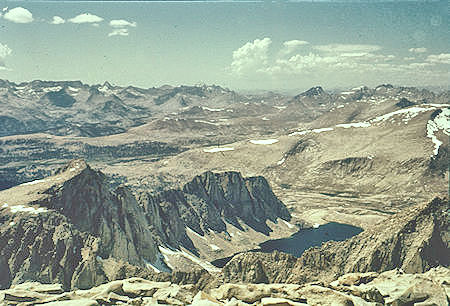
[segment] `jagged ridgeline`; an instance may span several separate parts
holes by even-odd
[[[172,250],[184,248],[195,254],[199,254],[186,231],[187,227],[201,237],[210,232],[226,232],[226,223],[241,229],[245,226],[266,235],[272,230],[267,226],[266,221],[277,222],[278,217],[288,222],[291,216],[283,203],[278,200],[263,177],[244,178],[237,172],[214,173],[208,172],[196,177],[181,190],[169,190],[159,193],[134,195],[125,186],[111,190],[102,172],[91,169],[83,160],[73,160],[55,175],[41,180],[32,181],[0,192],[0,271],[0,284],[2,288],[26,281],[38,281],[44,283],[61,283],[65,289],[76,288],[88,288],[118,278],[140,275],[148,277],[152,275],[149,265],[169,269],[162,259],[159,246]]]

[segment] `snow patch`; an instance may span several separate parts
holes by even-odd
[[[206,237],[202,236],[193,230],[189,227],[186,227],[186,231],[204,240],[206,240]]]
[[[406,122],[420,114],[421,112],[425,112],[433,109],[435,108],[421,107],[412,107],[410,108],[402,109],[380,116],[379,116],[369,121],[372,122],[378,122],[385,121],[397,115],[404,114],[405,116],[403,119],[404,122]]]
[[[315,133],[319,133],[329,131],[335,130],[332,128],[321,128],[319,129],[313,129],[312,132]]]
[[[150,262],[144,259],[144,262],[147,268],[149,268],[153,270],[157,273],[164,272],[169,272],[170,274],[172,268],[167,262],[167,265],[164,261],[164,257],[165,258],[162,254],[159,253],[158,252],[156,261],[153,263]]]
[[[210,244],[211,249],[214,251],[221,250],[221,248],[216,245],[212,244]]]
[[[9,226],[11,226],[15,225],[15,222],[11,221],[9,224]]]
[[[251,140],[249,141],[253,144],[264,145],[268,145],[276,143],[280,140],[276,139],[266,139],[264,140]]]
[[[204,111],[205,110],[212,112],[218,112],[223,111],[226,109],[220,108],[211,108],[203,106],[201,107]]]
[[[443,111],[437,115],[434,119],[427,122],[427,136],[431,139],[434,144],[433,156],[437,155],[442,142],[436,137],[435,133],[440,130],[443,130],[444,134],[450,135],[450,108],[446,108],[441,110]]]
[[[213,153],[227,151],[233,151],[234,149],[234,147],[215,147],[217,148],[205,149],[203,150],[204,152],[209,153]]]
[[[285,158],[284,157],[276,163],[278,164],[276,165],[281,165],[285,162]]]
[[[220,272],[221,270],[208,262],[202,260],[182,250],[178,250],[174,251],[167,248],[165,248],[161,246],[157,247],[167,260],[167,256],[182,256],[201,266],[201,267],[210,272]]]
[[[372,125],[368,122],[358,122],[356,123],[340,124],[336,125],[336,127],[348,128],[355,127],[369,127]]]
[[[37,214],[45,212],[47,212],[47,209],[42,207],[36,208],[22,205],[11,206],[10,210],[12,213],[23,212],[31,213],[33,214]]]
[[[345,105],[340,105],[335,108],[343,108],[344,106]]]
[[[320,224],[319,223],[315,223],[313,226],[313,228],[319,228],[320,226]]]
[[[265,121],[269,121],[270,119],[266,117],[263,117],[262,120]]]
[[[106,95],[110,95],[114,93],[109,89],[109,87],[105,85],[100,87],[99,86],[98,91],[99,91]]]
[[[211,122],[202,120],[194,120],[194,122],[198,123],[202,123],[206,124],[213,125],[217,126],[219,124]]]
[[[42,179],[40,180],[36,180],[29,182],[21,184],[21,186],[33,185],[45,182],[47,181],[46,179]]]
[[[331,131],[335,129],[333,128],[321,128],[319,129],[307,130],[296,132],[292,132],[294,133],[289,134],[289,136],[302,135],[304,135],[312,132],[313,133],[320,133],[328,131]]]
[[[9,205],[6,203],[5,202],[2,206],[2,208],[7,208]]]
[[[291,229],[296,227],[292,224],[282,219],[281,218],[282,222],[283,222],[289,227],[287,228],[291,228]]]
[[[282,110],[287,108],[287,106],[274,106],[272,107],[279,109],[277,110]]]
[[[68,88],[70,91],[77,92],[81,89],[78,88],[76,88],[69,86],[68,86]]]
[[[62,87],[60,86],[56,86],[52,87],[48,87],[43,89],[44,92],[56,92],[62,89]]]

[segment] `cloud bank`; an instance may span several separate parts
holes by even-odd
[[[291,40],[283,42],[277,49],[270,38],[266,38],[258,39],[246,43],[232,53],[232,61],[229,67],[232,76],[251,80],[257,83],[265,82],[285,84],[294,80],[300,80],[308,82],[315,80],[329,80],[334,84],[355,82],[359,83],[363,80],[373,80],[388,81],[396,83],[401,83],[413,81],[418,82],[440,80],[448,74],[448,69],[442,65],[450,64],[450,54],[446,53],[429,55],[425,58],[406,57],[405,53],[421,54],[428,51],[425,47],[400,50],[398,55],[387,53],[382,46],[374,44],[335,44],[315,45],[302,40]]]

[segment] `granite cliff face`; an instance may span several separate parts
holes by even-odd
[[[156,194],[143,194],[136,196],[127,188],[121,187],[112,190],[105,177],[101,172],[91,169],[83,160],[74,160],[55,175],[44,179],[30,182],[0,192],[0,245],[4,246],[0,251],[0,266],[4,272],[0,278],[0,286],[5,287],[28,280],[50,283],[59,282],[66,288],[86,288],[119,278],[130,277],[136,274],[149,277],[154,273],[147,266],[168,268],[165,263],[158,247],[163,246],[176,251],[183,247],[195,255],[201,255],[187,234],[187,227],[202,237],[211,230],[217,233],[226,232],[226,221],[233,222],[237,225],[246,224],[266,234],[271,230],[264,221],[280,218],[289,220],[290,216],[287,210],[271,191],[267,182],[263,177],[245,178],[235,172],[216,174],[209,172],[195,178],[181,190],[169,190]],[[194,275],[177,276],[182,279],[198,278]]]
[[[223,281],[228,282],[263,283],[283,282],[294,283],[304,283],[317,280],[328,281],[346,273],[375,271],[380,272],[398,268],[408,273],[422,273],[434,267],[441,266],[449,267],[450,262],[449,237],[449,223],[448,200],[437,198],[428,203],[417,205],[387,219],[360,234],[342,242],[331,241],[324,244],[319,248],[312,248],[304,252],[298,260],[285,254],[245,253],[235,256],[223,269]]]
[[[240,227],[238,218],[248,225],[257,230],[267,234],[270,230],[266,224],[266,220],[270,220],[274,222],[280,217],[288,222],[291,217],[286,207],[276,197],[273,193],[267,181],[262,177],[243,178],[240,173],[236,172],[215,173],[207,172],[196,177],[190,182],[184,186],[183,191],[187,194],[195,196],[207,203],[211,203],[214,205],[209,205],[207,216],[213,216],[219,215],[237,227]],[[223,228],[222,226],[223,222],[214,222],[213,217],[211,217],[204,221],[203,227],[207,226],[216,231]]]
[[[155,261],[158,250],[146,223],[145,217],[130,192],[122,188],[112,191],[108,189],[104,176],[99,172],[93,170],[81,160],[75,160],[70,163],[55,176],[23,184],[2,192],[0,196],[2,206],[1,245],[9,246],[1,250],[4,270],[8,272],[2,275],[2,286],[27,280],[37,280],[47,282],[60,281],[66,288],[75,287],[86,287],[103,282],[108,279],[99,276],[98,268],[91,265],[96,260],[110,257],[137,265],[144,265],[145,261]]]

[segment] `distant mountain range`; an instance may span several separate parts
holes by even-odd
[[[5,80],[0,80],[0,136],[37,133],[48,133],[53,135],[94,137],[122,133],[133,127],[142,125],[152,120],[177,111],[183,108],[202,106],[217,109],[234,105],[238,103],[253,103],[262,101],[272,104],[290,100],[299,104],[300,110],[312,120],[339,102],[359,101],[365,98],[385,97],[394,94],[400,94],[408,98],[414,97],[414,103],[440,103],[449,98],[449,91],[437,94],[426,90],[402,87],[395,88],[391,85],[382,85],[372,89],[365,87],[356,88],[342,93],[330,94],[324,91],[320,86],[312,88],[294,97],[270,93],[259,95],[243,95],[217,85],[187,86],[172,87],[167,85],[157,88],[144,89],[131,86],[126,87],[114,86],[107,82],[101,85],[88,85],[78,81],[44,81],[38,80],[18,84]]]

